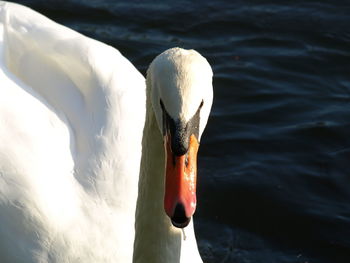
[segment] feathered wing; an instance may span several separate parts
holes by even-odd
[[[142,133],[145,113],[145,89],[144,78],[118,51],[107,45],[91,39],[56,23],[26,7],[0,1],[1,45],[0,102],[0,255],[10,262],[117,262],[122,259],[126,262],[131,262],[134,225],[134,216],[136,201]]]

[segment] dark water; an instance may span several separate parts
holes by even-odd
[[[236,1],[129,1],[85,0],[47,1],[19,1],[30,6],[57,21],[83,33],[118,48],[143,74],[153,58],[165,49],[175,46],[198,49],[213,66],[215,95],[212,114],[201,145],[199,164],[199,204],[196,216],[196,228],[199,247],[204,261],[208,263],[246,263],[250,262],[279,263],[350,263],[350,21],[350,1],[260,1],[256,0]]]

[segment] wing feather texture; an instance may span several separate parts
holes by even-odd
[[[11,259],[16,258],[17,262],[118,262],[119,258],[131,263],[134,234],[134,219],[141,152],[141,144],[145,113],[145,82],[143,77],[128,60],[112,47],[84,36],[49,19],[26,7],[0,1],[0,176],[0,254]]]

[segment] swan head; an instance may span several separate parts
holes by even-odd
[[[148,69],[147,76],[147,85],[151,87],[151,100],[153,109],[158,125],[163,137],[165,152],[166,156],[164,209],[174,226],[182,228],[187,226],[196,208],[197,153],[201,137],[207,122],[211,107],[213,98],[212,76],[213,76],[212,70],[207,60],[194,50],[186,50],[179,48],[173,48],[164,52],[155,58]]]

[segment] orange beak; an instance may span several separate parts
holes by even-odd
[[[194,135],[190,135],[188,151],[185,155],[177,156],[171,151],[171,139],[169,133],[165,137],[164,143],[166,155],[166,174],[165,191],[164,206],[166,214],[170,217],[173,225],[180,228],[186,227],[195,211],[196,207],[196,186],[197,164],[197,154],[199,145],[198,141]]]

